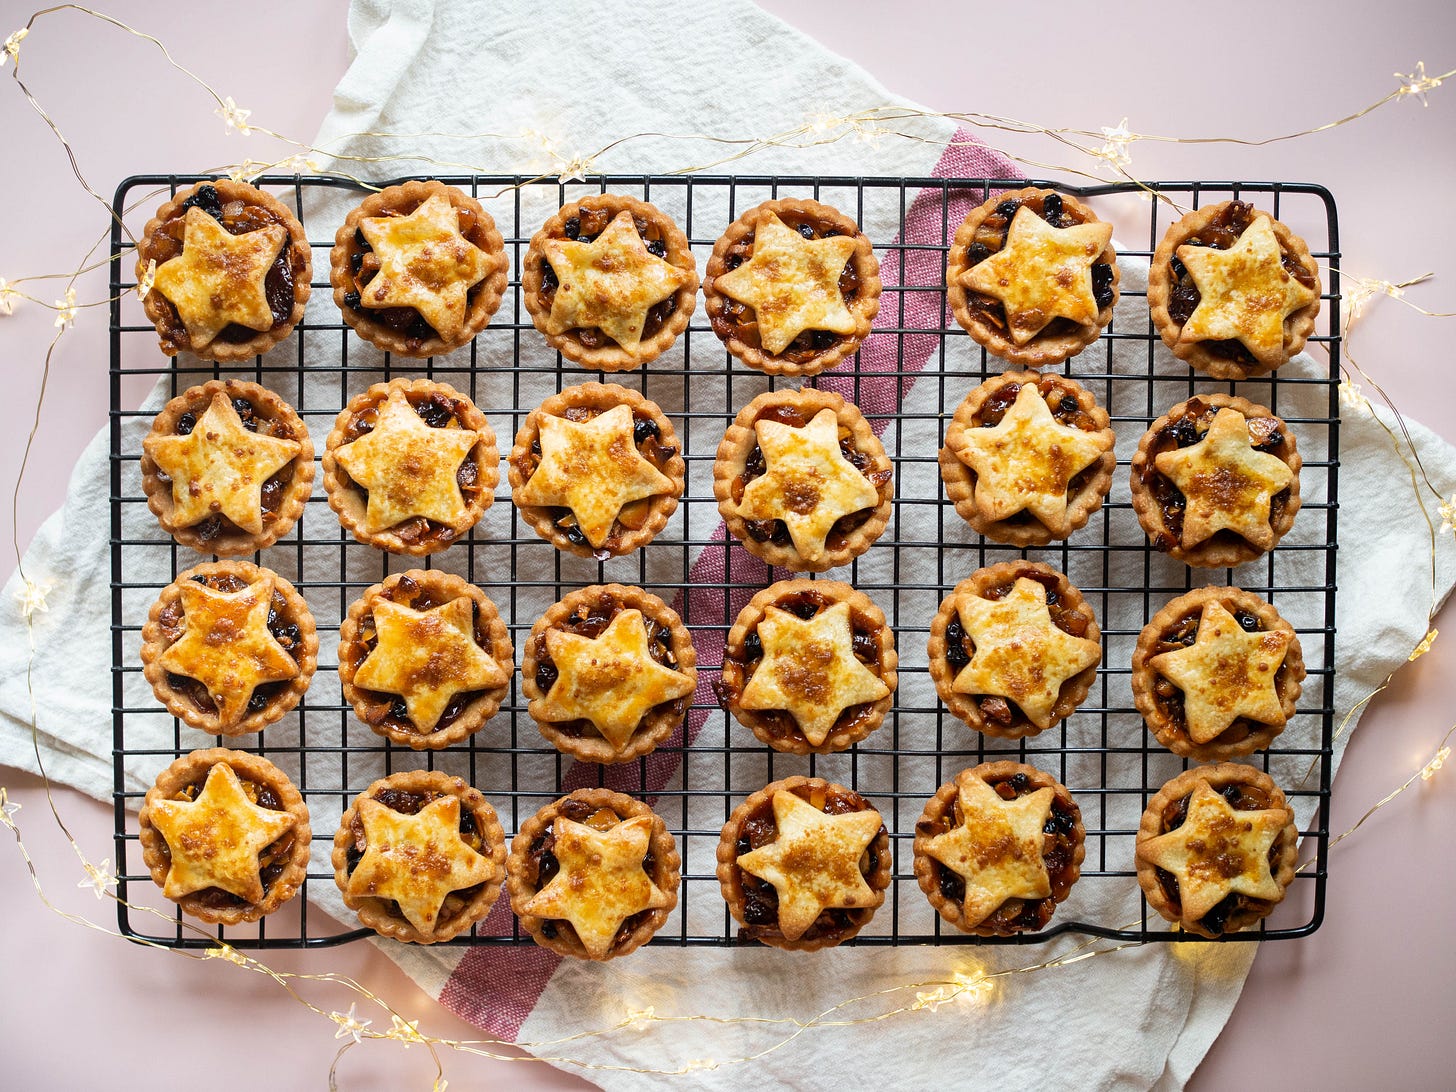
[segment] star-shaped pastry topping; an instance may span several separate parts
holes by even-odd
[[[1052,711],[1064,682],[1101,660],[1099,642],[1070,635],[1053,624],[1046,602],[1046,588],[1036,580],[1020,576],[1004,599],[992,601],[970,593],[957,598],[957,608],[964,631],[975,645],[974,655],[953,681],[952,688],[956,693],[998,695],[1015,702],[1033,725],[1043,730],[1051,724]]]
[[[504,686],[510,678],[492,656],[475,642],[472,599],[462,596],[423,612],[382,598],[371,608],[379,641],[355,671],[354,683],[361,688],[399,695],[404,700],[411,722],[422,732],[432,731],[452,698],[457,694]]]
[[[350,897],[368,896],[395,900],[407,921],[423,934],[433,933],[441,906],[449,894],[491,881],[497,872],[494,862],[465,843],[460,834],[460,800],[451,794],[438,797],[411,816],[368,797],[359,804],[359,815],[364,827],[366,850],[347,882]]]
[[[639,912],[670,905],[671,896],[657,887],[642,865],[650,846],[653,827],[652,816],[631,817],[603,832],[560,816],[553,820],[554,852],[561,868],[555,877],[523,905],[519,912],[544,918],[569,921],[592,959],[605,959],[624,920]]]
[[[1209,743],[1241,716],[1269,725],[1283,725],[1286,721],[1275,677],[1285,657],[1292,635],[1284,630],[1246,632],[1223,605],[1213,600],[1204,607],[1194,645],[1152,657],[1148,665],[1183,690],[1188,737],[1197,744]]]
[[[203,790],[194,800],[162,800],[149,805],[149,819],[166,841],[171,860],[164,884],[164,895],[173,900],[213,886],[250,903],[260,903],[266,894],[260,872],[260,854],[295,826],[295,818],[287,812],[264,808],[252,802],[233,768],[219,762],[210,769]]]
[[[694,683],[685,675],[651,658],[646,627],[639,609],[627,609],[616,615],[599,637],[592,638],[552,628],[546,631],[547,651],[560,673],[545,697],[532,702],[531,714],[554,723],[583,719],[590,721],[614,749],[620,753],[652,707],[692,694]]]
[[[256,535],[263,530],[261,491],[266,481],[298,455],[303,446],[298,442],[247,431],[227,395],[219,390],[188,435],[148,435],[142,443],[147,454],[172,483],[173,519],[180,526],[192,526],[215,514],[220,514],[244,531]]]
[[[469,511],[456,478],[458,469],[481,438],[477,431],[463,428],[431,428],[416,412],[401,389],[394,388],[380,409],[374,430],[335,450],[335,459],[355,482],[368,491],[364,528],[374,534],[418,516],[461,530],[469,523]]]
[[[1009,899],[1040,899],[1051,895],[1050,879],[1044,859],[1044,828],[1056,794],[1049,786],[1007,801],[980,777],[966,776],[958,780],[958,798],[963,824],[927,840],[925,851],[965,880],[964,915],[967,926],[979,925]]]
[[[753,710],[783,710],[791,714],[811,746],[821,746],[843,711],[858,704],[877,701],[891,692],[883,680],[854,656],[850,604],[842,601],[805,620],[777,607],[769,607],[757,627],[765,655],[739,699],[743,708]]]
[[[1220,407],[1203,439],[1190,446],[1156,455],[1155,468],[1172,480],[1186,498],[1181,545],[1190,549],[1222,530],[1231,530],[1262,551],[1273,547],[1276,536],[1270,521],[1272,497],[1290,487],[1295,477],[1288,465],[1273,455],[1255,450],[1245,417],[1234,408]]]
[[[490,275],[493,265],[490,256],[460,233],[458,213],[448,197],[437,192],[406,216],[364,217],[359,227],[380,263],[380,269],[361,292],[361,304],[372,309],[411,307],[445,340],[455,339],[464,330],[470,288]]]
[[[689,273],[650,253],[634,225],[632,213],[624,210],[591,242],[550,238],[543,243],[544,254],[559,282],[547,322],[548,333],[559,334],[574,328],[599,328],[622,347],[632,348],[640,342],[649,310],[688,282]]]
[[[735,269],[716,277],[714,284],[724,295],[754,308],[762,346],[768,353],[779,354],[805,330],[820,330],[841,334],[853,334],[858,324],[838,287],[840,276],[857,247],[855,237],[839,235],[821,239],[807,239],[769,212],[756,225],[752,256]]]
[[[1065,526],[1069,484],[1075,476],[1098,460],[1114,443],[1106,431],[1088,432],[1056,421],[1035,383],[1023,383],[1013,405],[994,427],[968,428],[961,431],[953,453],[977,473],[974,497],[978,509],[988,520],[1002,520],[1027,509],[1053,532]]]
[[[236,592],[222,592],[190,579],[179,585],[185,628],[183,636],[164,651],[157,662],[167,671],[202,682],[214,702],[221,726],[231,726],[242,720],[256,686],[294,678],[301,672],[298,664],[274,637],[267,624],[274,583],[274,574],[265,572],[255,582]]]
[[[872,809],[829,815],[819,810],[789,790],[775,791],[772,802],[777,832],[776,840],[737,858],[738,867],[772,885],[778,893],[779,929],[788,940],[798,940],[825,909],[847,909],[877,906],[881,896],[869,886],[859,868],[860,859],[883,825],[880,814]]]
[[[960,275],[961,286],[1001,301],[1005,309],[1009,332],[1016,345],[1025,345],[1055,318],[1064,318],[1080,325],[1096,324],[1100,310],[1094,296],[1091,267],[1106,248],[1112,233],[1112,224],[1095,222],[1067,227],[1053,227],[1024,204],[1015,213],[1002,248]]]
[[[584,536],[595,549],[604,546],[623,506],[634,501],[671,492],[674,482],[650,463],[639,451],[634,441],[634,423],[631,408],[623,403],[586,421],[578,422],[546,414],[540,421],[541,462],[520,493],[520,502],[527,505],[565,507],[571,509]]]
[[[764,457],[765,472],[747,484],[737,514],[748,520],[783,520],[798,554],[806,561],[817,562],[825,553],[825,539],[839,518],[878,504],[880,495],[874,485],[844,457],[839,445],[837,415],[832,408],[821,409],[802,429],[766,418],[755,423],[758,443]]]
[[[1175,830],[1147,840],[1136,850],[1141,859],[1171,873],[1178,879],[1179,899],[1185,921],[1199,921],[1231,892],[1259,899],[1279,899],[1283,889],[1270,870],[1269,851],[1289,821],[1285,809],[1247,811],[1235,809],[1205,781],[1193,791],[1184,823]]]
[[[1177,254],[1201,294],[1200,302],[1181,329],[1179,344],[1228,339],[1239,340],[1262,365],[1276,366],[1284,361],[1284,322],[1289,315],[1316,300],[1316,293],[1291,276],[1283,265],[1278,241],[1267,213],[1258,214],[1231,248],[1226,250],[1186,244],[1177,248]]]
[[[210,215],[196,207],[186,210],[182,253],[157,267],[154,285],[176,308],[194,350],[204,349],[232,322],[262,332],[272,328],[275,320],[267,300],[265,281],[269,271],[289,236],[283,225],[273,224],[235,236]]]

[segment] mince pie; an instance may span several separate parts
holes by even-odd
[[[879,440],[857,407],[833,392],[808,388],[764,392],[747,405],[724,434],[714,464],[714,493],[726,525],[751,553],[770,564],[798,571],[822,571],[849,562],[873,545],[888,524],[894,491],[892,465]]]
[[[508,465],[513,499],[523,517],[541,537],[563,551],[599,559],[626,554],[650,541],[665,527],[684,489],[685,466],[673,426],[656,403],[629,389],[613,384],[586,383],[568,388],[546,400],[527,416],[517,435]]]
[[[668,739],[683,721],[696,687],[696,655],[688,632],[677,613],[662,600],[638,588],[615,584],[591,586],[566,595],[539,619],[529,635],[523,660],[522,688],[529,701],[528,710],[544,737],[562,752],[585,762],[620,763],[646,754]]]
[[[951,712],[979,732],[1003,738],[1019,738],[1044,731],[1068,716],[1088,695],[1101,658],[1100,631],[1090,606],[1063,574],[1043,564],[1021,560],[980,568],[945,597],[930,626],[929,669],[941,699]]]
[[[385,351],[418,358],[447,353],[469,342],[487,326],[500,304],[507,284],[507,261],[503,241],[491,217],[477,201],[453,187],[434,181],[407,181],[371,195],[350,212],[338,230],[331,253],[331,285],[344,319],[359,335]]]
[[[783,580],[759,592],[740,612],[726,640],[719,697],[734,717],[775,750],[800,754],[842,751],[878,729],[890,708],[897,681],[898,658],[892,632],[882,611],[870,598],[849,585],[831,580]]]
[[[773,200],[752,208],[734,221],[715,245],[705,271],[704,294],[712,328],[731,353],[746,364],[771,375],[811,376],[835,365],[854,352],[870,332],[880,305],[881,280],[872,246],[855,221],[831,207],[809,199]]]
[[[422,556],[445,549],[471,529],[492,503],[499,475],[496,439],[485,417],[468,397],[447,384],[426,380],[399,379],[374,385],[350,400],[327,439],[323,460],[324,482],[330,505],[358,540],[395,553]]]
[[[311,290],[311,251],[304,229],[290,210],[269,194],[245,183],[221,179],[197,184],[166,202],[146,225],[137,245],[137,274],[140,284],[153,283],[143,300],[143,309],[158,331],[162,351],[170,356],[186,349],[205,359],[226,362],[244,360],[267,351],[287,336],[301,319]]]
[[[1218,379],[1237,380],[1267,374],[1298,354],[1313,331],[1320,304],[1321,288],[1318,267],[1305,242],[1279,221],[1243,202],[1231,200],[1189,212],[1167,230],[1155,253],[1149,269],[1148,299],[1153,321],[1165,344],[1195,369]]]
[[[505,838],[494,810],[481,793],[461,779],[438,771],[399,772],[374,782],[345,810],[335,836],[331,859],[345,904],[356,912],[361,923],[383,936],[406,942],[428,944],[450,940],[486,917],[499,894],[504,880]]]
[[[643,803],[607,788],[579,789],[541,809],[523,824],[513,842],[507,866],[511,904],[523,928],[538,944],[559,954],[600,961],[631,953],[647,941],[664,924],[677,903],[681,861],[677,846],[662,819]]]
[[[563,207],[533,238],[522,265],[522,297],[535,325],[564,356],[590,368],[611,371],[634,369],[664,352],[685,329],[696,302],[697,280],[696,264],[685,235],[668,216],[652,204],[623,195],[605,194],[586,198]]]
[[[1111,319],[1118,296],[1119,272],[1111,240],[1112,228],[1074,197],[1045,189],[1027,188],[994,195],[968,215],[952,239],[946,273],[947,300],[958,323],[983,347],[1012,363],[1034,368],[1057,364],[1094,342]]]
[[[849,788],[820,779],[795,776],[773,782],[750,796],[735,810],[723,827],[717,852],[717,873],[725,901],[741,926],[739,936],[783,949],[807,951],[833,946],[858,934],[883,902],[892,872],[891,844],[880,814],[868,800]]]
[[[980,384],[957,408],[939,457],[942,478],[958,513],[978,532],[996,541],[1019,546],[1039,546],[1066,538],[1102,506],[1117,464],[1109,415],[1075,380],[1051,373],[1009,372]]]
[[[318,639],[315,624],[305,601],[289,581],[270,570],[240,560],[200,564],[179,574],[159,595],[142,630],[141,658],[145,677],[167,710],[193,727],[212,734],[239,735],[260,731],[293,709],[307,689],[317,664]]]
[[[191,388],[166,403],[144,440],[141,470],[149,507],[176,541],[203,552],[224,556],[252,553],[274,543],[297,522],[311,493],[314,474],[314,448],[302,419],[282,398],[256,384],[238,380],[216,380]]]
[[[964,770],[931,797],[914,829],[914,870],[917,881],[939,915],[959,930],[981,936],[1007,936],[1044,929],[1079,877],[1085,850],[1085,832],[1079,807],[1066,788],[1048,774],[1032,766],[1010,761],[995,761]]]
[[[1186,770],[1162,786],[1143,814],[1136,840],[1137,878],[1148,902],[1162,917],[1189,932],[1212,938],[1254,926],[1282,900],[1295,874],[1298,830],[1283,793],[1266,773],[1246,765],[1228,762]]]
[[[1132,659],[1132,687],[1136,705],[1157,740],[1176,754],[1202,761],[1217,761],[1249,754],[1268,747],[1294,714],[1305,672],[1300,645],[1294,629],[1263,598],[1234,587],[1204,587],[1178,597],[1159,610],[1141,632]]]
[[[1154,548],[1196,567],[1231,567],[1253,559],[1272,549],[1289,529],[1300,506],[1299,474],[1302,463],[1291,429],[1266,408],[1234,396],[1207,393],[1174,406],[1145,433],[1130,463],[1133,507]]]
[[[186,754],[164,769],[146,795],[138,819],[143,860],[165,895],[191,916],[213,924],[235,925],[260,919],[293,897],[306,878],[311,836],[308,811],[298,790],[280,768],[260,756],[223,748],[211,748]]]
[[[363,722],[393,742],[416,749],[439,749],[468,738],[494,716],[508,692],[513,670],[513,650],[506,625],[485,593],[458,576],[441,571],[417,569],[393,575],[368,589],[351,607],[340,629],[339,672],[343,693]]]

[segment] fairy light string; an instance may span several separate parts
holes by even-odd
[[[683,1075],[761,1060],[816,1029],[849,1027],[983,1003],[1010,980],[1143,946],[1086,939],[1046,959],[996,971],[967,964],[941,978],[898,984],[842,1000],[809,1018],[658,1013],[654,1006],[626,1008],[620,1020],[556,1039],[514,1043],[492,1038],[456,1040],[429,1035],[361,983],[334,973],[300,974],[276,970],[222,941],[197,952],[131,937],[148,947],[192,960],[224,962],[266,977],[305,1008],[332,1024],[341,1043],[328,1076],[333,1089],[344,1054],[367,1040],[426,1046],[436,1065],[433,1092],[447,1092],[439,1049],[496,1059],[661,1075]],[[850,140],[876,147],[891,138],[949,148],[959,143],[913,131],[915,122],[946,119],[973,130],[1037,135],[1082,159],[1089,169],[1013,156],[1020,163],[1096,180],[1099,169],[1142,188],[1146,196],[1172,202],[1130,173],[1133,145],[1140,142],[1261,146],[1307,137],[1356,121],[1391,103],[1410,98],[1428,107],[1430,94],[1456,75],[1456,69],[1429,76],[1422,61],[1409,74],[1396,73],[1397,86],[1377,101],[1331,122],[1266,138],[1161,136],[1130,131],[1127,118],[1095,130],[1052,128],[992,114],[941,112],[889,105],[847,114],[816,113],[776,134],[732,137],[705,133],[640,133],[621,136],[592,151],[563,151],[558,140],[532,129],[517,133],[365,133],[348,135],[404,143],[418,137],[504,145],[535,159],[533,180],[581,181],[603,170],[601,159],[647,138],[726,148],[720,156],[667,173],[690,174],[725,166],[771,148],[805,149]],[[0,58],[23,97],[61,143],[79,186],[105,209],[130,241],[123,210],[116,210],[86,181],[72,146],[21,77],[22,44],[40,23],[63,13],[79,14],[149,43],[211,100],[227,134],[278,141],[288,152],[271,160],[250,158],[206,172],[246,181],[267,173],[320,173],[327,159],[330,173],[372,189],[375,185],[340,168],[406,163],[469,173],[488,173],[485,166],[405,152],[372,156],[345,153],[300,142],[250,120],[253,113],[175,60],[160,40],[92,8],[69,3],[39,10],[4,40]],[[1439,537],[1456,529],[1456,494],[1444,499],[1421,465],[1403,418],[1381,387],[1348,350],[1352,329],[1371,303],[1388,297],[1431,319],[1456,315],[1422,307],[1408,299],[1407,290],[1426,283],[1430,274],[1395,282],[1343,274],[1349,287],[1341,330],[1347,349],[1339,400],[1351,413],[1372,411],[1362,386],[1369,386],[1393,412],[1394,428],[1375,415],[1410,474],[1413,493],[1431,531],[1432,623],[1435,615],[1435,563]],[[611,1035],[640,1034],[682,1023],[710,1023],[771,1032],[767,1044],[732,1057],[687,1059],[674,1067],[644,1068],[596,1063],[557,1051],[573,1043]],[[114,298],[80,302],[76,282],[114,257],[92,259],[110,238],[107,232],[73,271],[0,278],[0,317],[10,316],[20,301],[55,311],[55,332],[46,351],[34,414],[12,493],[12,527],[44,405],[53,354],[60,339],[74,328],[83,310],[109,305]],[[38,616],[48,613],[47,596],[63,586],[56,577],[27,575],[16,530],[11,541],[20,577],[16,603],[30,641],[26,676],[32,743],[52,819],[76,855],[84,875],[75,886],[133,910],[176,921],[154,907],[129,903],[117,891],[119,880],[109,858],[93,863],[68,829],[55,802],[40,745],[33,677]],[[52,903],[16,820],[20,808],[0,785],[0,826],[10,830],[38,898],[46,908],[82,928],[119,938],[122,934]],[[1332,850],[1412,787],[1433,780],[1451,758],[1452,725],[1426,762],[1328,844]],[[347,1011],[319,1006],[299,992],[299,984],[329,986],[353,997]],[[65,281],[61,296],[50,302],[20,286],[47,280]],[[1394,673],[1350,708],[1336,735],[1344,732],[1359,710],[1389,685]],[[1438,635],[1433,623],[1408,655],[1411,662],[1428,652]],[[138,276],[138,298],[149,292],[157,272],[152,262]],[[202,938],[211,934],[183,919],[181,927]],[[532,1050],[530,1056],[498,1052],[503,1046]],[[1438,526],[1426,505],[1433,496]]]

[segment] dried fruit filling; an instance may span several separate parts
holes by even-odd
[[[1191,611],[1164,629],[1149,657],[1193,646],[1203,613],[1200,609]],[[1157,674],[1153,687],[1154,700],[1159,710],[1173,728],[1181,732],[1187,731],[1184,692],[1165,677]],[[1244,739],[1255,729],[1256,723],[1241,715],[1218,736],[1220,742],[1235,743]],[[1252,633],[1263,632],[1266,628],[1257,615],[1242,609],[1234,609],[1233,614],[1242,630]],[[1277,692],[1282,685],[1288,668],[1282,663],[1273,683]]]
[[[541,891],[559,874],[560,862],[554,853],[555,835],[553,823],[534,839],[529,847],[526,876],[534,891]],[[559,802],[558,816],[602,832],[612,829],[623,820],[611,807],[600,807],[587,801],[568,797]],[[613,940],[613,947],[633,933],[653,911],[649,909],[627,917],[621,924]],[[552,919],[543,922],[539,929],[545,938],[554,939],[563,932],[575,933],[569,922]],[[642,861],[642,870],[655,885],[666,878],[659,875],[655,853],[649,848]]]
[[[259,853],[259,871],[265,897],[290,860],[295,842],[294,834],[291,829]],[[188,898],[209,909],[222,910],[251,906],[247,900],[216,887],[207,887],[191,894]],[[286,809],[271,786],[257,782],[239,775],[239,781],[250,802],[265,809],[282,812]],[[202,793],[208,774],[202,774],[173,794],[170,800],[193,801]],[[163,838],[161,851],[166,862],[172,860],[170,847]]]

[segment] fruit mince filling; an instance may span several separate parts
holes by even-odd
[[[287,865],[292,855],[295,840],[293,831],[289,830],[259,853],[259,871],[265,897]],[[186,897],[209,909],[222,910],[246,907],[252,905],[245,899],[216,887],[206,887]],[[273,811],[283,812],[287,810],[272,787],[245,777],[239,774],[239,781],[249,801],[257,806]],[[203,792],[208,775],[204,772],[173,794],[169,799],[181,801],[194,801]],[[161,855],[170,863],[172,850],[163,838]]]
[[[401,814],[414,815],[444,794],[431,790],[419,791],[384,788],[371,794],[371,798]],[[349,826],[351,838],[346,853],[346,874],[352,875],[369,847],[362,818],[357,808]],[[462,800],[458,828],[461,840],[478,853],[487,854],[484,838],[472,812]],[[438,925],[446,923],[462,909],[483,885],[477,885],[447,894],[436,919]],[[397,902],[391,899],[386,901],[389,911],[403,920],[404,916]]]
[[[1184,692],[1165,677],[1157,674],[1153,686],[1153,697],[1156,706],[1172,728],[1186,735],[1187,727]],[[1194,646],[1202,614],[1202,608],[1190,611],[1163,630],[1149,657]],[[1261,724],[1240,715],[1216,738],[1223,743],[1236,743],[1246,738]],[[1256,633],[1265,631],[1266,627],[1258,616],[1252,612],[1236,607],[1231,611],[1244,632]],[[1282,686],[1287,669],[1282,663],[1273,681],[1277,693]]]
[[[710,318],[715,334],[725,341],[736,338],[742,344],[762,350],[756,312],[753,306],[724,296],[721,310]],[[774,358],[802,366],[846,340],[845,335],[830,331],[810,329],[801,333]],[[776,214],[782,223],[809,241],[845,235],[844,231],[836,224],[805,213],[787,211]],[[852,309],[862,290],[856,255],[851,257],[838,277],[837,286],[846,307]],[[730,247],[723,256],[725,271],[735,270],[752,257],[756,233],[750,230]]]
[[[1003,248],[1013,219],[1020,207],[1025,206],[1054,228],[1074,227],[1088,222],[1088,214],[1079,207],[1067,204],[1060,193],[1035,193],[1025,198],[1011,197],[1001,201],[979,224],[971,240],[961,252],[965,269],[969,269]],[[972,311],[989,325],[1009,335],[1004,304],[991,296],[967,291],[967,301]],[[1093,295],[1099,311],[1110,307],[1114,299],[1112,266],[1106,261],[1096,261],[1091,267]],[[1054,318],[1040,333],[1052,337],[1080,332],[1080,326],[1064,318]]]

